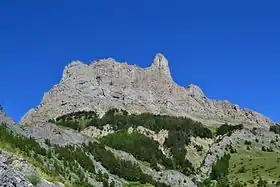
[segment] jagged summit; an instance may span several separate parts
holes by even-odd
[[[171,75],[168,64],[168,61],[162,53],[157,53],[152,64],[151,68],[155,69],[159,71],[163,74],[171,78]]]
[[[76,60],[74,61],[72,61],[68,66],[67,64],[66,68],[70,68],[81,65],[85,65],[82,61]]]
[[[162,53],[157,53],[155,57],[154,58],[153,65],[154,65],[161,68],[162,67],[167,67],[168,69],[168,61]]]
[[[167,59],[161,53],[157,53],[151,66],[147,68],[141,68],[135,65],[129,65],[126,63],[121,63],[111,58],[97,60],[89,65],[83,63],[79,61],[74,61],[65,67],[61,81],[45,94],[40,104],[36,109],[32,109],[22,118],[21,122],[28,123],[34,121],[44,121],[61,116],[67,113],[85,110],[93,110],[101,115],[110,108],[120,108],[134,113],[149,112],[157,114],[165,114],[179,116],[185,116],[211,123],[222,123],[227,122],[235,124],[240,123],[267,128],[274,123],[268,118],[252,110],[242,109],[237,105],[232,104],[226,101],[209,100],[198,86],[192,84],[185,88],[178,85],[172,80]]]

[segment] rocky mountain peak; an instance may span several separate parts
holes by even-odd
[[[55,118],[68,113],[80,111],[88,111],[92,110],[101,115],[111,108],[117,108],[126,110],[132,113],[137,113],[148,112],[158,114],[163,114],[188,117],[205,122],[222,124],[226,122],[234,124],[240,124],[240,123],[267,128],[274,123],[268,118],[258,113],[251,110],[244,109],[227,101],[221,101],[208,99],[200,88],[196,85],[191,84],[186,88],[179,86],[172,80],[167,59],[159,52],[155,57],[152,65],[148,68],[143,68],[125,63],[118,62],[111,58],[97,60],[93,63],[89,65],[83,63],[79,61],[74,61],[65,68],[60,83],[54,86],[50,91],[45,93],[42,101],[36,109],[32,109],[22,118],[22,122],[26,123],[40,121],[44,121]]]
[[[95,63],[105,63],[103,62],[107,63],[105,62],[112,63],[116,63],[116,60],[114,58],[110,57],[102,59],[98,59],[92,62],[91,65],[93,65]]]
[[[74,61],[73,61],[65,67],[67,68],[65,69],[70,68],[78,66],[82,66],[85,65],[82,61],[76,60]]]
[[[153,65],[159,68],[168,68],[168,61],[162,53],[157,53],[155,57],[154,58]]]
[[[170,70],[168,65],[168,61],[165,56],[161,53],[157,53],[155,57],[154,58],[151,68],[156,70],[160,71],[160,73],[167,76],[171,78],[171,75]]]
[[[77,60],[75,61],[73,61],[65,67],[63,73],[61,81],[63,82],[64,81],[69,78],[78,71],[80,70],[84,71],[83,70],[89,66],[81,61]]]

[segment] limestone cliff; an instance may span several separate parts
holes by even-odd
[[[222,123],[227,122],[235,124],[238,123],[254,126],[267,128],[274,123],[266,117],[254,111],[247,109],[242,109],[237,105],[232,104],[227,101],[221,101],[208,99],[197,85],[190,85],[186,88],[177,85],[172,79],[167,59],[162,54],[158,53],[155,57],[151,66],[147,68],[141,68],[135,65],[130,65],[118,62],[111,58],[98,60],[90,64],[86,64],[79,61],[74,61],[65,67],[61,81],[45,94],[39,106],[35,109],[31,109],[21,120],[22,123],[45,121],[49,119],[58,117],[67,113],[85,110],[88,111],[93,110],[97,112],[101,115],[108,109],[113,107],[123,109],[133,113],[149,112],[157,114],[166,114],[180,116],[185,116],[208,123]]]

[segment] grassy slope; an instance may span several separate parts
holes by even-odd
[[[236,154],[231,154],[230,165],[230,171],[228,177],[231,181],[238,179],[239,181],[246,182],[247,186],[252,186],[252,187],[256,186],[260,176],[265,180],[270,182],[275,181],[275,183],[280,180],[280,154],[277,152],[264,152],[260,150],[239,150]],[[251,184],[253,180],[255,183]],[[270,186],[276,186],[275,184]],[[244,171],[241,169],[244,168]]]
[[[270,142],[260,143],[252,142],[253,144],[249,146],[251,150],[246,150],[248,145],[244,145],[244,141],[240,141],[237,149],[239,153],[231,154],[230,165],[230,171],[228,177],[231,182],[236,180],[244,182],[249,186],[257,186],[257,182],[260,176],[265,180],[271,183],[273,181],[277,182],[280,181],[280,153],[279,155],[280,150],[278,146],[273,146],[274,152],[267,152],[261,151],[262,145],[270,146]],[[214,135],[216,132],[216,127],[221,125],[214,123],[212,124],[207,124],[207,126],[211,131]],[[83,121],[82,126],[85,126],[87,119],[82,117],[79,121]],[[140,186],[140,183],[130,183],[130,186]],[[143,161],[143,165],[149,166],[149,163]],[[193,148],[190,152],[192,153],[196,151]],[[244,167],[244,171],[240,170]],[[277,186],[275,185],[269,185],[272,186]]]
[[[124,186],[125,187],[155,187],[153,185],[149,184],[142,184],[138,182],[130,182],[130,183]]]

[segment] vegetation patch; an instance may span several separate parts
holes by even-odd
[[[88,184],[84,176],[84,172],[82,172],[76,167],[83,163],[79,163],[80,160],[79,157],[75,157],[73,155],[77,156],[67,149],[56,146],[55,150],[51,149],[48,150],[40,146],[41,145],[32,138],[28,138],[21,135],[16,134],[10,130],[8,128],[4,123],[0,127],[0,140],[1,144],[5,144],[6,146],[11,148],[15,150],[19,150],[20,153],[29,158],[31,158],[32,163],[35,167],[39,167],[43,172],[55,179],[57,179],[59,175],[63,178],[63,182],[69,181],[73,184],[82,182],[88,186],[92,185]],[[33,184],[38,182],[37,176],[28,176],[28,178]],[[64,155],[69,154],[67,157],[58,157],[61,155],[57,155],[59,151],[57,150],[63,150]],[[76,176],[73,180],[69,171],[72,171]],[[67,164],[72,167],[66,169]],[[84,152],[79,152],[80,155],[84,154]],[[66,159],[70,157],[73,159]],[[78,175],[82,173],[82,176]]]
[[[185,147],[185,145],[189,143],[189,137],[187,133],[183,131],[170,131],[168,135],[168,137],[165,143],[165,146],[169,147],[173,156],[174,165],[175,169],[176,169],[187,175],[193,174],[195,171],[195,170],[192,164],[186,159],[186,155],[187,151]]]
[[[278,125],[273,125],[275,126],[270,126],[270,129],[268,129],[272,132],[277,133],[275,134],[280,134],[280,126]]]
[[[107,111],[103,117],[99,119],[95,112],[85,112],[71,113],[49,121],[57,124],[69,127],[79,131],[89,126],[94,126],[101,129],[105,125],[109,124],[113,127],[115,131],[119,131],[126,130],[130,127],[144,126],[146,128],[154,131],[158,133],[160,130],[165,129],[169,131],[168,137],[165,143],[166,147],[170,148],[171,152],[173,155],[173,163],[163,157],[157,151],[150,156],[146,156],[133,149],[128,140],[126,142],[124,137],[129,135],[123,134],[109,135],[107,138],[103,139],[103,142],[113,147],[130,152],[139,159],[151,162],[151,164],[155,166],[154,162],[158,162],[169,168],[175,168],[187,175],[191,174],[195,172],[193,166],[186,158],[186,150],[185,146],[190,143],[190,137],[211,138],[213,137],[212,131],[204,126],[200,123],[184,117],[180,117],[157,115],[149,113],[145,113],[137,115],[133,114],[129,115],[127,111],[115,109],[112,109]],[[144,144],[140,142],[140,137],[134,134],[128,138],[133,138],[134,143],[130,143],[137,145]],[[151,147],[147,147],[150,151],[152,148],[155,152],[156,143],[152,143]],[[141,137],[141,140],[148,142],[148,139]],[[114,143],[113,139],[117,141]],[[139,146],[143,148],[143,145]]]
[[[118,176],[127,180],[137,182],[138,180],[141,184],[145,184],[149,183],[152,184],[156,186],[159,185],[159,186],[163,185],[168,186],[168,185],[160,183],[160,182],[153,180],[152,176],[147,175],[142,172],[138,164],[130,161],[120,159],[115,157],[113,153],[105,148],[105,146],[96,142],[91,142],[87,145],[84,145],[84,150],[92,154],[97,161],[101,162],[104,167],[112,174],[118,175]]]
[[[228,125],[227,123],[225,124],[224,124],[219,127],[218,127],[216,131],[217,135],[223,135],[227,134],[229,137],[235,130],[239,130],[243,129],[243,125],[242,124],[238,125]]]
[[[245,150],[241,150],[236,154],[232,154],[230,160],[230,168],[228,177],[232,183],[233,182],[238,179],[240,182],[244,183],[249,187],[253,187],[258,186],[259,183],[263,184],[268,182],[268,180],[275,183],[273,186],[280,180],[280,154],[275,152],[271,152],[255,151],[251,150],[249,151]],[[261,185],[264,186],[270,186],[268,185]]]
[[[27,176],[27,178],[31,184],[32,183],[34,185],[38,185],[40,183],[41,179],[38,175],[34,174]]]
[[[152,166],[156,166],[157,164],[158,163],[163,165],[170,169],[172,169],[173,164],[171,159],[165,157],[162,152],[158,149],[159,145],[159,143],[146,136],[139,133],[133,132],[134,133],[129,133],[125,131],[120,131],[106,136],[101,139],[101,142],[106,145],[113,148],[125,151],[130,153],[134,156],[139,160],[150,162]]]
[[[212,166],[212,170],[211,177],[210,175],[211,180],[216,180],[217,182],[217,186],[215,187],[229,187],[229,181],[227,177],[227,176],[229,173],[229,164],[230,154],[225,154],[224,156],[217,160],[217,162]]]
[[[40,165],[40,168],[44,168],[44,172],[53,176],[60,176],[64,178],[64,181],[69,181],[72,187],[92,187],[92,185],[88,183],[88,175],[92,176],[95,175],[96,180],[101,181],[104,186],[109,186],[113,187],[114,183],[108,184],[108,175],[104,175],[96,171],[91,158],[91,154],[98,161],[113,174],[130,181],[140,182],[142,184],[152,183],[153,185],[168,186],[153,180],[152,177],[143,173],[137,164],[130,161],[122,160],[115,157],[113,153],[105,149],[104,145],[95,142],[91,142],[87,145],[83,144],[82,146],[70,146],[61,147],[57,145],[50,145],[49,141],[45,140],[50,146],[48,150],[41,147],[39,143],[32,138],[27,138],[20,135],[16,135],[11,131],[10,131],[6,125],[0,125],[0,142],[3,143],[8,144],[11,148],[20,150],[23,154],[36,160],[36,166]],[[34,184],[39,183],[38,176],[28,176],[29,180]]]
[[[133,114],[129,115],[127,111],[115,109],[111,109],[105,113],[105,114],[102,118],[98,118],[96,112],[82,112],[72,113],[65,115],[53,120],[48,120],[59,125],[66,126],[72,128],[76,130],[81,130],[89,126],[94,126],[100,128],[108,124],[112,125],[115,130],[126,130],[131,127],[143,126],[158,133],[160,130],[165,129],[171,131],[183,131],[187,133],[188,137],[192,136],[194,137],[209,138],[213,137],[211,130],[205,127],[199,122],[194,121],[188,118],[182,117],[156,115],[149,113],[145,113],[137,115]]]

